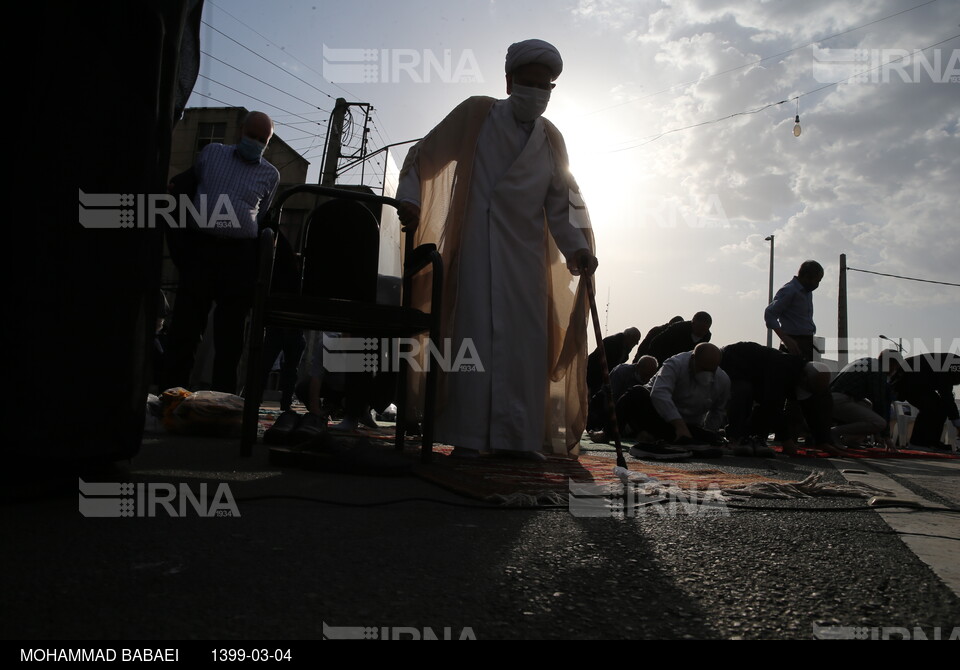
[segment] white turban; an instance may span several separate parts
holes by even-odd
[[[554,80],[561,74],[563,67],[563,62],[558,50],[552,45],[542,40],[536,39],[531,39],[513,44],[508,48],[505,65],[505,72],[509,74],[521,66],[529,64],[542,64],[551,70]]]

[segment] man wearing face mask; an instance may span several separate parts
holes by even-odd
[[[589,222],[577,185],[569,173],[565,145],[559,131],[542,116],[564,64],[557,49],[543,40],[527,40],[509,46],[505,63],[507,100],[476,96],[463,102],[410,151],[403,167],[397,198],[403,202],[398,212],[407,232],[415,231],[415,244],[434,243],[440,245],[445,267],[441,333],[455,352],[470,341],[484,370],[443,373],[437,411],[437,440],[456,446],[456,456],[472,457],[492,451],[535,460],[542,459],[542,450],[575,454],[586,422],[586,324],[589,308],[584,289],[570,291],[570,273],[591,275],[597,266]]]
[[[816,328],[813,318],[813,299],[812,294],[819,286],[824,276],[824,269],[817,261],[807,260],[800,267],[796,276],[779,290],[772,301],[765,310],[764,317],[767,327],[775,332],[782,341],[780,349],[789,353],[800,356],[807,361],[813,361],[813,338],[816,332]]]
[[[720,368],[721,350],[711,343],[700,343],[691,351],[678,354],[668,359],[645,387],[634,387],[620,398],[616,409],[621,428],[628,427],[637,433],[641,443],[631,448],[630,453],[637,458],[657,460],[678,460],[694,454],[703,457],[719,457],[725,455],[720,447],[719,429],[726,424],[725,409],[730,399],[731,383],[726,373]],[[665,441],[672,444],[659,444],[658,441]]]
[[[279,171],[261,156],[273,134],[273,121],[263,112],[250,112],[242,123],[239,142],[235,146],[212,143],[205,146],[191,169],[171,180],[171,193],[192,195],[193,205],[204,219],[187,222],[179,264],[179,282],[174,306],[162,388],[188,387],[197,347],[202,339],[211,306],[215,304],[214,321],[214,359],[212,389],[235,394],[237,387],[237,366],[242,355],[244,321],[252,303],[256,274],[259,222],[268,210],[279,184]]]

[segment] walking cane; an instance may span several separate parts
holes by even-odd
[[[582,276],[581,281],[586,278],[588,286],[588,293],[596,342],[600,356],[603,384],[602,388],[606,395],[608,415],[608,423],[613,433],[617,457],[617,466],[628,469],[623,453],[614,402],[612,395],[609,373],[608,363],[603,345],[592,275],[589,276]]]

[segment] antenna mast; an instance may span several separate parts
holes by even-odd
[[[604,335],[607,336],[609,331],[608,328],[609,317],[610,295],[610,287],[608,287],[608,297],[606,306],[605,317],[604,331]]]

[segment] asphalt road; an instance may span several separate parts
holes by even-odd
[[[955,564],[960,546],[960,513],[862,510],[864,500],[829,498],[795,501],[745,500],[715,509],[650,506],[629,517],[579,518],[564,510],[491,510],[412,477],[382,478],[272,468],[260,447],[251,460],[238,459],[234,440],[153,437],[133,461],[92,480],[104,482],[151,482],[228,484],[240,516],[203,518],[189,511],[183,517],[91,518],[79,514],[76,482],[40,497],[0,505],[2,536],[2,637],[7,640],[319,639],[352,630],[373,630],[377,636],[501,639],[795,639],[896,636],[957,638],[960,633],[960,599],[942,564]],[[931,461],[835,461],[803,459],[725,459],[710,466],[799,479],[820,470],[828,482],[845,482],[838,468],[859,469],[899,484],[926,505],[960,508],[955,467]],[[941,558],[921,557],[905,542],[920,539],[930,543]],[[894,514],[903,519],[927,518],[924,527],[890,525]]]

